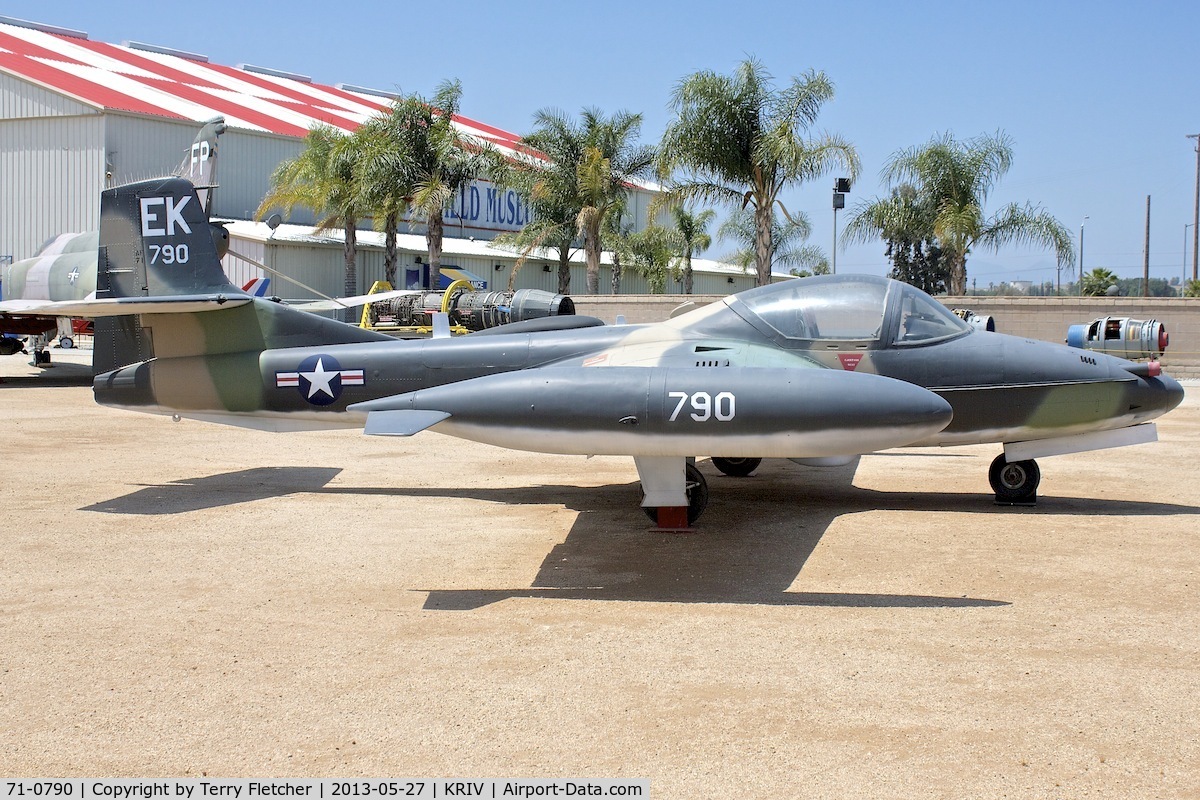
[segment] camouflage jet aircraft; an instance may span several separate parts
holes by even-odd
[[[548,453],[633,455],[644,490],[643,508],[664,528],[686,527],[702,513],[708,498],[707,482],[691,460],[706,455],[727,474],[749,474],[763,457],[791,458],[807,463],[839,463],[858,455],[904,445],[1004,444],[990,476],[999,501],[1033,503],[1039,478],[1035,457],[1154,440],[1153,420],[1182,401],[1180,385],[1151,366],[1058,345],[976,330],[914,287],[873,276],[830,276],[790,281],[744,292],[657,325],[608,326],[566,317],[517,323],[457,338],[401,341],[249,295],[230,284],[221,269],[202,207],[186,179],[166,179],[107,190],[103,195],[97,299],[79,305],[75,313],[106,317],[97,322],[96,351],[120,366],[94,378],[94,395],[101,405],[277,431],[352,426],[373,435],[410,436],[426,429],[504,447]]]

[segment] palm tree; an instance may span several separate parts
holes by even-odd
[[[632,225],[623,222],[621,213],[610,213],[606,219],[601,234],[603,248],[611,253],[612,262],[610,288],[612,296],[620,294],[620,289],[624,263],[633,261],[632,243],[631,238],[633,234]]]
[[[316,231],[323,231],[340,227],[345,231],[344,257],[345,265],[344,296],[355,296],[358,292],[356,266],[356,227],[363,210],[362,199],[354,176],[361,142],[328,125],[316,125],[306,136],[303,150],[294,158],[281,162],[272,175],[268,192],[256,210],[256,218],[261,219],[273,208],[280,208],[289,215],[297,206],[310,208],[318,217]]]
[[[413,164],[402,132],[394,127],[402,123],[393,106],[391,113],[371,118],[355,132],[354,136],[359,140],[359,163],[355,173],[364,212],[373,218],[375,229],[384,232],[385,252],[385,280],[395,288],[397,284],[397,240],[399,224],[408,207],[408,201],[414,190]]]
[[[855,148],[839,136],[831,134],[808,135],[824,103],[833,97],[834,87],[824,73],[811,70],[779,90],[761,63],[751,57],[738,66],[731,77],[705,71],[692,74],[681,81],[674,91],[672,102],[677,118],[668,126],[660,146],[659,173],[666,178],[677,171],[683,175],[668,192],[675,202],[694,200],[732,205],[742,209],[752,208],[756,235],[754,252],[758,286],[770,283],[774,209],[777,205],[786,217],[790,216],[779,197],[783,189],[815,178],[840,165],[853,180],[861,169]]]
[[[651,293],[659,294],[664,291],[668,278],[681,278],[679,257],[681,241],[677,231],[650,223],[644,230],[628,234],[626,248],[633,267],[645,278]]]
[[[685,206],[675,205],[671,210],[675,228],[682,248],[681,256],[683,264],[682,274],[683,286],[683,294],[693,294],[693,282],[692,259],[694,254],[707,250],[712,245],[712,238],[707,231],[708,226],[716,216],[714,211],[709,209],[693,214]]]
[[[888,239],[901,230],[911,242],[933,237],[950,263],[950,294],[962,295],[966,287],[966,259],[975,245],[995,251],[1009,244],[1034,244],[1055,248],[1058,264],[1069,267],[1075,262],[1070,232],[1052,216],[1037,206],[1009,204],[987,218],[982,211],[991,190],[1010,168],[1014,157],[1011,139],[1000,132],[959,142],[949,133],[934,137],[926,144],[894,153],[882,172],[891,189],[908,183],[916,193],[909,201],[897,201],[897,195],[860,204],[845,231],[844,242],[866,242],[881,234]]]
[[[1081,275],[1081,294],[1085,296],[1105,296],[1110,288],[1118,284],[1118,278],[1113,272],[1105,268],[1096,268]]]
[[[769,255],[771,263],[787,269],[794,275],[803,276],[829,273],[829,260],[821,248],[804,243],[811,233],[811,226],[806,215],[800,213],[784,222],[773,220],[770,240],[772,249]],[[732,241],[739,249],[722,259],[746,270],[757,261],[756,243],[758,239],[755,215],[746,209],[735,212],[723,222],[718,231],[718,238]]]
[[[844,232],[843,241],[869,241],[879,234],[885,242],[885,254],[893,266],[889,276],[915,286],[932,295],[944,293],[949,279],[949,267],[934,234],[937,209],[931,198],[920,195],[911,184],[903,183],[890,189],[890,197],[859,204],[857,211]]]
[[[607,121],[596,109],[583,109],[581,129],[584,145],[582,157],[577,164],[579,195],[582,205],[577,224],[583,237],[587,272],[587,294],[598,294],[601,247],[601,232],[606,216],[611,213],[620,214],[625,208],[629,181],[650,175],[657,155],[652,147],[634,145],[639,133],[642,120],[641,115],[620,111]]]
[[[408,153],[411,167],[412,193],[407,200],[412,213],[426,223],[430,288],[435,290],[439,287],[443,232],[444,212],[457,192],[478,178],[488,176],[503,169],[503,159],[492,145],[465,136],[454,126],[453,117],[458,112],[462,91],[461,83],[456,80],[442,82],[429,102],[416,94],[398,99],[393,103],[389,127],[398,140],[397,146]]]
[[[642,123],[641,115],[621,111],[607,119],[596,109],[584,109],[577,125],[555,108],[537,111],[534,131],[522,139],[523,146],[537,152],[542,158],[529,157],[514,164],[507,180],[529,199],[535,221],[518,235],[500,239],[523,247],[526,256],[538,245],[554,241],[560,252],[560,292],[569,288],[568,242],[581,235],[587,264],[587,294],[598,294],[602,235],[607,217],[624,212],[629,182],[651,174],[655,158],[655,149],[635,144]]]
[[[521,146],[535,152],[541,157],[529,154],[515,163],[505,176],[505,181],[516,189],[530,204],[532,221],[517,232],[501,234],[494,240],[494,244],[514,248],[522,254],[509,275],[509,290],[513,289],[517,273],[524,262],[536,249],[544,247],[556,251],[558,256],[558,292],[565,294],[570,291],[570,252],[574,247],[578,233],[577,221],[584,207],[580,198],[578,166],[583,156],[584,143],[578,132],[560,112],[540,109],[535,115],[535,130],[521,139]]]

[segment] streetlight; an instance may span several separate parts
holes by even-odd
[[[1182,293],[1187,282],[1187,256],[1188,236],[1187,238],[1188,228],[1194,227],[1194,223],[1185,223],[1184,228],[1183,268],[1181,287],[1181,293]]]
[[[849,192],[851,184],[848,178],[837,178],[835,181],[832,200],[833,218],[833,239],[831,253],[831,273],[836,275],[837,224],[837,211],[844,208],[845,204],[845,194]]]
[[[1193,280],[1199,279],[1198,268],[1200,253],[1200,134],[1190,134],[1186,138],[1197,140],[1195,148],[1197,154],[1196,173],[1196,180],[1193,241],[1193,265],[1192,276]]]
[[[1078,269],[1079,289],[1080,296],[1082,295],[1083,277],[1083,267],[1084,261],[1083,257],[1084,247],[1084,228],[1086,221],[1091,217],[1086,214],[1080,224],[1079,247],[1079,265]]]

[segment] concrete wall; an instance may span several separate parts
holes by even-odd
[[[1117,316],[1160,320],[1170,334],[1170,345],[1162,361],[1165,370],[1179,379],[1200,379],[1200,298],[1075,298],[941,297],[940,301],[952,308],[967,308],[978,314],[993,316],[999,332],[1062,343],[1071,324],[1085,323],[1102,316]],[[683,299],[680,295],[633,295],[588,297],[572,295],[578,313],[598,317],[611,323],[619,313],[630,323],[664,321]],[[721,299],[716,295],[695,295],[691,298],[698,306]]]

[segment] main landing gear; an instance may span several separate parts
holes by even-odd
[[[685,466],[684,489],[687,502],[687,507],[659,506],[641,506],[647,516],[663,530],[679,530],[690,528],[706,509],[709,499],[709,491],[705,477],[694,464],[688,462]]]
[[[1040,482],[1040,470],[1035,460],[1028,460],[1008,462],[1003,452],[993,461],[989,470],[989,480],[995,493],[996,504],[1031,506],[1036,504],[1038,486]]]
[[[712,457],[711,462],[719,471],[728,476],[737,477],[747,477],[762,463],[762,458],[734,458]]]
[[[706,509],[709,499],[709,489],[704,475],[696,466],[693,459],[674,457],[634,457],[643,489],[642,509],[661,531],[689,530]],[[762,462],[762,458],[730,458],[712,457],[711,462],[725,475],[743,477],[750,475]]]

